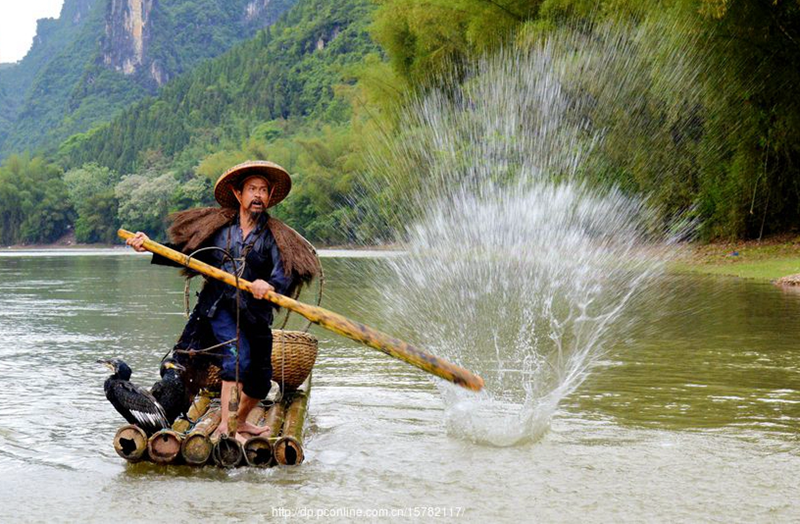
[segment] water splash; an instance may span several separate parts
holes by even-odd
[[[625,132],[663,137],[672,105],[661,104],[658,123],[644,111],[634,120],[625,111],[652,103],[642,92],[644,81],[651,93],[668,91],[662,78],[657,87],[641,76],[653,66],[641,53],[642,40],[616,28],[592,32],[563,31],[522,51],[510,49],[482,61],[464,78],[417,101],[404,116],[401,137],[393,137],[388,147],[377,147],[372,164],[381,181],[378,192],[385,197],[384,217],[400,234],[409,255],[388,261],[397,279],[383,292],[393,319],[403,319],[403,333],[413,333],[419,344],[484,376],[486,391],[476,395],[443,382],[437,383],[446,405],[446,422],[451,433],[479,442],[503,446],[537,440],[547,429],[560,400],[579,386],[608,343],[608,331],[634,298],[650,291],[669,253],[660,215],[644,201],[597,183],[596,175],[608,167],[607,137]],[[683,88],[697,76],[686,57],[676,52],[670,77]],[[641,149],[628,156],[628,168],[641,161]],[[687,104],[686,97],[673,97],[673,104]]]

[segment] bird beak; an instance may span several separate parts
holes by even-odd
[[[164,366],[170,369],[175,369],[179,371],[186,371],[186,368],[182,365],[177,363],[169,362]]]
[[[112,363],[109,360],[105,359],[98,359],[95,363],[102,364],[113,371],[114,367]]]

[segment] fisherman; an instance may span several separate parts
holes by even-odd
[[[239,434],[260,435],[267,433],[269,428],[248,423],[246,418],[252,408],[268,394],[271,382],[272,322],[276,306],[263,299],[271,291],[287,295],[319,274],[319,266],[313,247],[295,231],[268,214],[267,210],[282,201],[291,191],[291,177],[282,167],[268,161],[251,161],[235,166],[220,176],[215,185],[214,195],[221,208],[198,208],[174,214],[169,230],[170,246],[190,255],[202,248],[194,257],[250,282],[252,295],[241,291],[238,295],[239,305],[237,318],[237,289],[213,278],[206,281],[191,316],[175,350],[199,349],[221,344],[221,422],[214,436],[228,435],[229,405],[235,386],[239,395],[236,436],[240,441],[247,437]],[[145,251],[143,244],[148,238],[146,234],[138,232],[126,242],[137,251]],[[152,263],[175,266],[174,262],[155,254]]]

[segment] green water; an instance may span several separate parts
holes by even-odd
[[[134,369],[133,381],[146,386],[156,381],[159,358],[171,347],[183,324],[183,283],[174,270],[150,266],[147,257],[107,251],[85,254],[0,254],[0,521],[107,521],[114,517],[137,522],[311,520],[374,521],[381,512],[398,520],[489,522],[660,521],[787,522],[800,520],[796,499],[800,489],[800,294],[785,293],[770,285],[733,279],[686,276],[665,277],[658,291],[664,298],[622,320],[606,344],[606,353],[585,383],[561,404],[545,437],[533,445],[506,448],[479,446],[445,433],[442,402],[432,381],[411,367],[318,329],[322,349],[314,376],[306,441],[306,461],[301,467],[254,470],[128,465],[114,453],[110,440],[123,421],[102,395],[106,370],[94,363],[100,357],[122,356]],[[326,307],[391,331],[372,283],[382,276],[380,259],[326,258]]]

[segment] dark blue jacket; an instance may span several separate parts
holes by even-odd
[[[266,225],[267,218],[265,214],[251,233],[247,236],[246,242],[242,239],[238,219],[217,231],[196,255],[197,259],[228,272],[233,273],[235,267],[240,271],[240,278],[251,282],[258,279],[264,280],[274,287],[277,293],[284,294],[291,287],[292,281],[291,277],[285,275],[280,253],[270,230]],[[213,318],[218,308],[223,307],[235,314],[236,288],[215,279],[208,279],[202,288],[194,313],[201,318]],[[248,292],[240,292],[239,297],[241,307],[240,312],[249,323],[263,325],[266,329],[271,324],[274,310],[278,307],[269,301],[256,299]],[[174,266],[180,266],[165,257],[154,255],[151,263]],[[241,266],[241,258],[244,253],[244,267]],[[236,260],[234,264],[226,252]],[[203,249],[213,247],[218,249]]]

